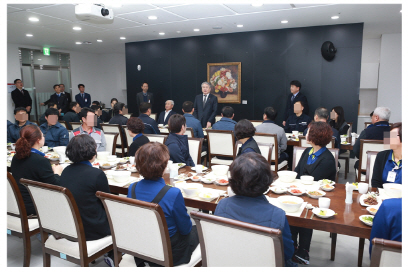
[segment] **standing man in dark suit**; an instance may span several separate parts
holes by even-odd
[[[58,85],[60,86],[61,94],[67,95],[66,96],[68,103],[69,106],[72,101],[72,99],[71,94],[66,91],[65,90],[65,85],[63,84]]]
[[[30,113],[32,105],[32,100],[30,95],[27,90],[23,90],[23,82],[19,79],[15,79],[14,82],[16,89],[12,91],[11,96],[13,101],[15,105],[15,108],[22,107],[26,108],[27,111],[30,117]]]
[[[53,102],[57,104],[57,108],[59,112],[59,117],[63,114],[67,112],[69,108],[69,106],[66,95],[61,94],[60,90],[60,86],[61,85],[57,84],[53,86],[53,88],[55,91],[55,93],[50,96],[50,99],[45,102],[44,102],[39,105],[44,105],[48,102]]]
[[[146,103],[150,103],[153,107],[154,103],[153,98],[153,93],[149,92],[148,91],[148,83],[144,82],[143,83],[141,87],[142,91],[142,92],[137,93],[136,97],[137,99],[137,106],[139,110],[140,108],[140,104],[144,102]]]
[[[203,82],[201,85],[203,94],[200,94],[195,97],[194,104],[194,111],[193,116],[200,121],[203,128],[208,128],[213,125],[215,121],[215,117],[218,105],[218,101],[216,96],[211,94],[210,93],[212,89],[211,85],[207,82]]]
[[[91,98],[90,94],[84,92],[85,88],[86,87],[82,84],[78,84],[78,88],[80,92],[80,93],[75,96],[76,103],[77,102],[78,102],[80,107],[82,108],[86,107],[90,107],[91,103]]]
[[[307,115],[309,115],[309,108],[307,99],[305,95],[300,92],[301,90],[301,83],[297,80],[293,80],[290,84],[290,89],[291,93],[288,97],[283,121],[283,126],[285,126],[287,118],[292,115],[294,114],[294,106],[295,102],[299,101],[301,102],[303,107],[304,107],[303,113]]]
[[[167,125],[170,117],[174,114],[176,114],[176,112],[172,110],[172,109],[174,105],[174,101],[172,100],[167,100],[165,103],[165,111],[162,111],[159,116],[158,119],[158,124],[160,124]]]

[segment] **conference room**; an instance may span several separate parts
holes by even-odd
[[[7,4],[7,129],[8,207],[7,266],[138,266],[287,266],[310,267],[401,266],[401,240],[370,238],[376,231],[372,221],[385,214],[378,209],[392,200],[401,200],[401,109],[402,85],[401,78],[402,4],[377,4],[201,3],[163,3],[106,4]],[[264,225],[247,218],[230,218],[227,210],[235,210],[234,197],[248,197],[236,183],[236,171],[245,172],[249,167],[238,168],[248,159],[270,170],[267,186],[259,195],[271,209],[277,208],[287,223],[288,231],[281,226]],[[157,160],[151,168],[164,168],[159,177],[161,184],[172,186],[164,198],[178,195],[187,233],[176,235],[163,201],[141,196],[144,191],[138,190],[159,171],[147,172],[135,144],[138,139],[145,143],[138,150]],[[67,183],[93,177],[104,177],[106,185],[93,191],[92,196],[104,216],[107,233],[105,237],[91,239],[86,229],[83,206]],[[27,128],[40,135],[26,154],[46,157],[51,179],[41,181],[41,177],[15,176],[22,170],[21,139]],[[317,176],[307,170],[318,151],[329,151],[333,173]],[[185,263],[177,262],[174,244],[185,242],[177,236],[194,235],[197,245],[187,245]],[[386,155],[395,166],[382,171],[385,184],[372,172],[389,149],[394,152]],[[78,161],[89,161],[93,171],[75,170]],[[91,159],[78,160],[88,153],[87,144],[96,146]],[[32,200],[33,215],[20,209],[27,206],[25,199]],[[150,234],[131,235],[125,232],[140,229]],[[226,256],[210,256],[225,246]],[[250,180],[254,181],[266,174],[263,170]],[[380,138],[369,134],[375,129],[380,130]],[[174,157],[175,151],[181,151],[185,158]],[[123,222],[147,218],[147,222]],[[71,180],[63,177],[73,169]],[[259,158],[243,151],[255,151]],[[218,126],[229,126],[231,130],[224,130]],[[287,203],[297,204],[292,210]],[[277,133],[267,129],[272,126]]]

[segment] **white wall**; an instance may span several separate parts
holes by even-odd
[[[381,40],[380,63],[378,93],[378,106],[385,106],[390,108],[392,113],[391,112],[390,122],[398,122],[402,121],[402,48],[402,36],[400,32],[395,34],[383,34]]]
[[[70,53],[72,93],[72,100],[79,91],[77,87],[79,83],[85,84],[85,92],[91,94],[91,99],[99,101],[106,104],[106,106],[110,106],[110,99],[115,97],[121,102],[126,102],[126,78],[125,55],[120,53],[106,54],[94,54],[70,51],[58,50],[56,51]],[[17,78],[21,78],[20,62],[19,61],[18,48],[21,47],[36,49],[41,49],[31,46],[13,44],[7,44],[7,82],[12,83]],[[14,117],[13,112],[14,106],[9,93],[7,99],[7,119],[14,122]]]

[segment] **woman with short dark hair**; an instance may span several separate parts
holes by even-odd
[[[16,142],[15,147],[16,153],[11,162],[11,172],[20,190],[26,209],[27,215],[37,215],[33,202],[27,188],[20,183],[21,178],[37,181],[54,185],[59,185],[60,175],[62,172],[62,166],[58,165],[54,165],[52,166],[50,162],[40,150],[44,145],[45,139],[43,134],[38,126],[33,124],[31,124],[23,127],[20,132],[20,137]]]
[[[294,265],[291,261],[294,251],[293,242],[291,238],[290,228],[284,211],[281,209],[269,203],[264,195],[273,181],[273,175],[268,162],[264,157],[256,153],[245,153],[236,158],[230,166],[231,177],[229,183],[233,191],[236,195],[220,201],[216,208],[215,215],[228,218],[282,230],[284,250],[284,257],[286,262],[286,266],[290,266]]]
[[[156,203],[160,205],[164,213],[168,228],[171,244],[173,260],[173,266],[189,263],[192,254],[199,242],[196,227],[192,223],[186,209],[183,197],[180,189],[166,185],[162,177],[168,163],[169,157],[168,148],[163,144],[156,142],[151,142],[144,145],[136,152],[135,159],[138,172],[145,178],[141,181],[131,184],[129,188],[127,197],[149,202]],[[144,260],[135,257],[135,262],[137,266],[143,265]]]
[[[128,156],[130,156],[134,157],[136,153],[137,150],[143,145],[150,142],[150,141],[143,133],[145,126],[141,119],[137,117],[132,117],[130,118],[129,118],[126,125],[127,125],[128,134],[133,138],[133,142],[130,145],[128,151]]]
[[[311,122],[309,126],[306,138],[307,142],[312,146],[305,149],[294,171],[297,172],[297,178],[299,178],[303,175],[309,175],[314,177],[314,181],[318,181],[324,179],[335,180],[337,170],[336,169],[335,159],[331,152],[325,147],[332,139],[333,132],[330,126],[324,122]],[[290,227],[295,248],[295,253],[293,259],[296,262],[303,264],[309,264],[309,252],[313,229],[291,226]],[[299,244],[297,240],[299,234]]]
[[[238,151],[237,157],[245,153],[251,152],[255,152],[261,154],[260,150],[257,143],[256,142],[253,137],[255,134],[256,129],[250,121],[245,119],[242,119],[236,124],[234,128],[234,132],[235,136],[242,144]]]
[[[195,166],[193,161],[189,152],[188,136],[184,135],[186,130],[186,120],[184,116],[180,114],[174,114],[169,118],[168,125],[168,129],[170,132],[167,139],[166,138],[165,144],[169,150],[170,159],[175,163],[184,163],[189,166]]]

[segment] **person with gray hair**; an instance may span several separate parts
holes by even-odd
[[[214,124],[215,120],[215,116],[217,111],[218,105],[218,101],[217,96],[210,93],[214,88],[209,82],[203,82],[201,85],[202,90],[202,94],[197,95],[194,100],[194,111],[193,116],[198,119],[201,123],[202,127],[205,128],[205,127],[210,128]]]
[[[390,120],[391,110],[387,107],[377,107],[374,111],[371,118],[372,122],[372,126],[365,129],[360,133],[359,138],[357,138],[355,143],[353,147],[353,151],[356,157],[360,159],[360,140],[364,139],[383,140],[385,133],[390,131],[389,118]],[[357,160],[354,166],[355,169],[358,169],[359,161]]]
[[[159,116],[157,122],[158,124],[167,125],[170,117],[174,114],[176,114],[176,112],[172,110],[174,105],[174,101],[172,100],[167,100],[165,103],[165,111],[162,111]]]

